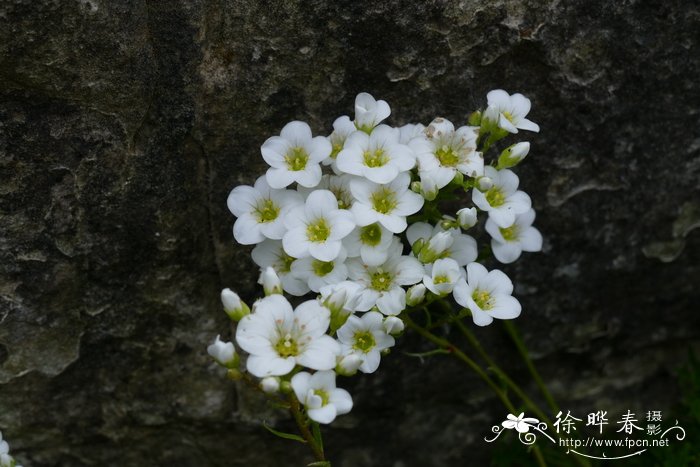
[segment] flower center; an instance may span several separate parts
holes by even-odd
[[[323,242],[327,240],[330,234],[331,230],[330,226],[326,222],[325,218],[320,218],[314,223],[307,225],[307,237],[309,241],[316,242]]]
[[[305,170],[309,157],[305,150],[299,147],[293,147],[285,156],[285,161],[290,171],[296,171]]]
[[[370,331],[361,331],[354,334],[354,343],[353,348],[362,352],[367,353],[375,347],[376,342],[374,337]]]
[[[334,268],[334,262],[330,261],[326,262],[318,260],[314,260],[312,263],[312,267],[314,272],[317,276],[322,277],[332,272]]]
[[[493,207],[499,207],[505,203],[505,197],[503,193],[500,188],[494,186],[487,191],[485,195],[487,202]]]
[[[296,341],[292,337],[290,333],[287,333],[284,337],[280,339],[274,347],[277,353],[283,358],[285,358],[298,355],[299,350]]]
[[[506,228],[499,228],[500,232],[505,240],[508,241],[517,241],[519,234],[518,228],[517,224],[515,224],[511,226]]]
[[[255,209],[259,222],[264,223],[270,222],[276,220],[280,212],[280,208],[270,199],[266,199],[259,203]]]
[[[382,214],[386,214],[390,212],[395,209],[398,203],[394,192],[390,190],[385,187],[381,187],[380,189],[372,193],[371,198],[372,205],[374,210]]]
[[[502,112],[502,114],[508,121],[512,123],[514,118],[511,112],[505,111],[506,112]]]
[[[434,284],[438,284],[449,283],[450,281],[448,276],[443,275],[439,275],[434,278],[433,281]]]
[[[478,289],[473,292],[472,298],[479,308],[483,310],[488,310],[493,308],[493,301],[490,294],[488,292]]]
[[[343,143],[338,141],[339,142],[332,143],[332,150],[330,156],[332,159],[336,159],[338,154],[339,154],[343,147]]]
[[[377,246],[381,241],[382,237],[382,233],[381,229],[377,223],[360,228],[360,239],[363,244],[371,246]]]
[[[446,145],[444,145],[435,151],[435,155],[442,165],[452,167],[456,166],[459,162],[459,157],[452,148]]]
[[[381,147],[373,151],[365,151],[363,155],[364,157],[364,161],[366,166],[372,168],[384,166],[388,162],[388,158],[385,152]]]
[[[289,273],[291,270],[292,263],[297,259],[290,256],[283,251],[280,251],[279,257],[278,255],[277,260],[273,265],[275,269],[278,273]]]
[[[322,402],[322,406],[326,406],[329,402],[330,397],[329,396],[328,392],[322,389],[314,389],[314,394],[319,397],[320,397]]]
[[[351,195],[345,190],[341,188],[337,188],[331,187],[330,190],[335,196],[337,200],[338,204],[338,209],[349,209],[351,206]]]
[[[392,283],[392,278],[391,273],[385,272],[380,269],[371,275],[371,288],[377,291],[386,291],[391,287]]]

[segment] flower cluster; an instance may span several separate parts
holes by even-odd
[[[540,251],[543,237],[532,225],[535,217],[530,197],[519,189],[519,179],[511,169],[529,154],[530,144],[522,141],[506,148],[490,163],[483,156],[491,145],[519,130],[540,131],[538,126],[525,118],[531,106],[526,97],[497,90],[489,92],[487,110],[470,115],[467,125],[459,126],[441,117],[427,125],[411,124],[396,128],[382,123],[392,113],[388,104],[363,92],[356,97],[354,120],[345,115],[335,120],[330,136],[314,136],[308,124],[295,120],[262,144],[261,153],[270,168],[250,186],[234,187],[226,202],[235,219],[233,236],[239,244],[254,245],[251,258],[261,269],[260,281],[266,296],[252,304],[252,310],[229,288],[221,292],[225,311],[237,324],[235,344],[217,339],[208,350],[217,363],[236,372],[241,363],[236,347],[245,352],[246,373],[259,378],[262,390],[273,395],[279,391],[294,394],[312,420],[326,424],[352,409],[352,399],[346,390],[336,388],[336,377],[377,371],[381,359],[404,329],[404,314],[438,299],[454,299],[479,327],[487,325],[494,319],[513,319],[522,311],[509,278],[499,270],[488,270],[479,260],[479,250],[472,231],[480,222],[490,237],[490,250],[500,263],[512,263],[525,251]],[[293,307],[284,294],[300,297],[313,293],[313,297]],[[449,216],[442,212],[459,201],[462,205]]]
[[[15,460],[9,453],[9,446],[7,442],[3,440],[2,433],[0,431],[0,467],[22,467],[21,465],[17,464]]]

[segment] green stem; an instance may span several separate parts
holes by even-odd
[[[301,410],[300,404],[295,395],[291,394],[289,398],[290,406],[290,411],[299,429],[302,436],[310,447],[317,461],[326,461],[323,449],[317,442],[310,430],[306,419]]]
[[[409,316],[405,315],[404,320],[407,326],[413,329],[426,339],[444,349],[465,363],[487,383],[510,412],[515,414],[517,411],[505,392],[484,372],[480,366],[450,342],[432,333],[414,322]],[[539,466],[546,467],[546,463],[539,447],[534,445],[532,449]]]
[[[545,421],[550,427],[552,422],[549,418],[524,392],[495,362],[483,348],[478,340],[468,327],[460,320],[455,320],[454,322],[472,346],[488,365],[488,369],[492,371],[500,379],[525,403],[527,407],[543,421]]]
[[[560,410],[558,405],[551,394],[533,363],[525,346],[520,336],[514,323],[510,321],[503,321],[503,324],[507,332],[510,336],[516,347],[523,359],[535,382],[550,407],[554,413],[558,413]]]

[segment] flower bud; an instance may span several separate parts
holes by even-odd
[[[284,394],[290,394],[293,390],[290,381],[286,380],[282,380],[280,383],[280,391]]]
[[[357,373],[358,369],[362,365],[363,361],[358,355],[352,353],[338,358],[338,362],[336,368],[336,373],[343,376],[352,376]]]
[[[424,299],[426,291],[426,287],[421,282],[411,287],[407,290],[406,297],[406,302],[408,306],[415,306],[421,303]]]
[[[468,118],[468,125],[473,126],[480,126],[481,124],[482,116],[480,111],[476,111],[472,113],[471,113]]]
[[[414,181],[410,183],[410,190],[416,193],[421,193],[422,186],[420,181]]]
[[[405,326],[404,322],[399,318],[395,316],[390,316],[385,318],[383,325],[385,332],[390,335],[395,336],[399,334],[404,330]]]
[[[475,207],[470,208],[464,208],[457,211],[458,223],[462,229],[466,230],[476,225],[477,221],[477,211]]]
[[[233,343],[221,341],[218,334],[213,344],[209,345],[207,349],[208,354],[220,365],[230,369],[236,368],[239,359],[234,347]]]
[[[493,187],[493,181],[491,178],[484,176],[477,178],[477,187],[481,192],[487,191]]]
[[[427,177],[421,176],[421,189],[420,194],[428,201],[433,201],[437,196],[439,189],[436,183],[431,177]]]
[[[463,185],[464,181],[464,176],[461,172],[457,171],[451,183],[458,185]]]
[[[262,379],[260,383],[260,388],[261,386],[262,391],[268,394],[272,394],[277,393],[280,389],[280,378],[273,376],[269,376]]]
[[[530,142],[520,142],[507,148],[500,154],[496,168],[500,170],[501,169],[509,168],[515,166],[525,158],[529,152],[530,146]]]
[[[249,307],[242,301],[241,301],[239,296],[228,288],[224,288],[221,293],[221,299],[224,310],[231,320],[238,322],[244,316],[248,315],[250,311]]]
[[[262,271],[258,283],[263,285],[264,292],[266,296],[274,294],[282,294],[282,285],[278,275],[272,267],[268,266],[267,268]]]

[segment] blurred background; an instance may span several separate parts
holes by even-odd
[[[644,457],[645,464],[694,465],[700,428],[699,390],[688,355],[700,346],[700,55],[698,51],[699,8],[695,1],[446,0],[442,1],[209,1],[3,0],[0,7],[0,429],[17,459],[26,466],[183,466],[304,465],[312,460],[303,446],[275,438],[260,425],[261,419],[280,429],[292,429],[290,420],[248,389],[227,380],[205,351],[217,333],[229,340],[232,330],[219,302],[219,290],[229,286],[250,302],[260,294],[250,249],[234,244],[226,198],[233,186],[251,183],[266,169],[258,147],[292,119],[307,121],[316,134],[329,134],[336,116],[351,114],[355,95],[364,90],[392,105],[391,124],[428,123],[438,115],[463,124],[470,112],[484,106],[487,91],[498,88],[527,95],[534,106],[529,116],[542,130],[519,135],[532,143],[530,155],[517,170],[538,214],[536,225],[545,236],[544,250],[503,268],[512,278],[524,310],[516,324],[559,405],[577,415],[607,409],[612,422],[625,412],[663,411],[670,419],[684,416],[689,439]],[[355,377],[343,384],[354,396],[355,408],[326,431],[327,453],[335,466],[527,465],[531,457],[514,438],[489,444],[482,439],[508,414],[484,383],[451,359],[439,355],[423,361],[404,354],[432,349],[409,332],[375,374]],[[533,395],[536,389],[500,325],[476,330],[488,351]]]

